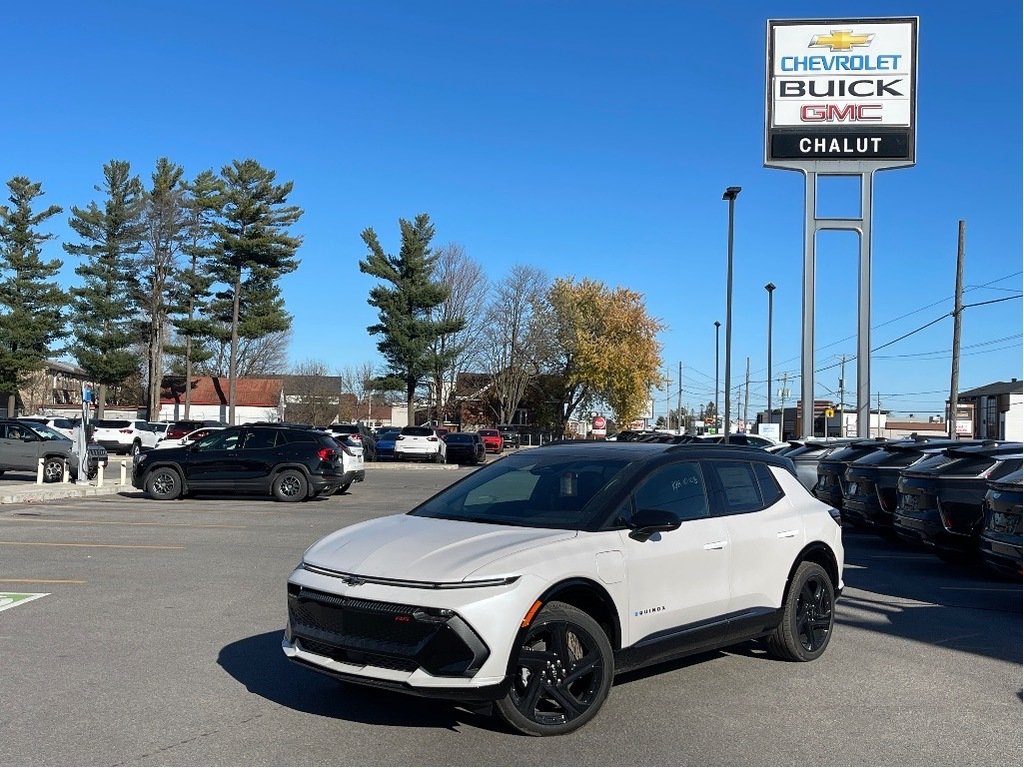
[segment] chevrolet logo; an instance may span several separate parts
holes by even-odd
[[[869,46],[875,34],[854,34],[852,30],[832,30],[829,35],[814,35],[808,47],[829,47],[831,51],[847,51],[854,47],[864,47]]]

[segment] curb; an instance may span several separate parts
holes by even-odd
[[[33,485],[28,488],[21,488],[12,491],[5,489],[0,490],[0,504],[28,503],[63,499],[113,495],[132,486],[115,484],[101,486],[62,484],[58,487],[40,487]]]

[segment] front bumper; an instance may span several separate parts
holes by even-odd
[[[508,660],[522,618],[534,600],[540,586],[531,579],[520,579],[506,585],[442,589],[386,585],[373,582],[349,584],[350,579],[299,567],[288,581],[288,623],[281,647],[289,659],[320,672],[355,683],[432,697],[470,701],[487,701],[502,697],[507,690]]]

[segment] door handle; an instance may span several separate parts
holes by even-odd
[[[724,540],[720,541],[712,542],[704,544],[704,550],[722,550],[726,546],[728,542]]]
[[[787,531],[782,531],[777,533],[777,538],[791,538],[796,536],[798,532],[797,530],[791,530]]]

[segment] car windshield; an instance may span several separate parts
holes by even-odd
[[[630,462],[624,458],[566,456],[563,452],[546,455],[542,453],[511,456],[489,465],[432,498],[408,514],[415,516],[452,520],[531,527],[574,530],[582,528],[592,516],[593,506],[600,505],[607,493],[597,494],[601,490],[610,491]]]
[[[463,444],[471,444],[473,441],[473,436],[468,434],[458,433],[450,433],[447,437],[447,442],[450,444],[462,443]]]

